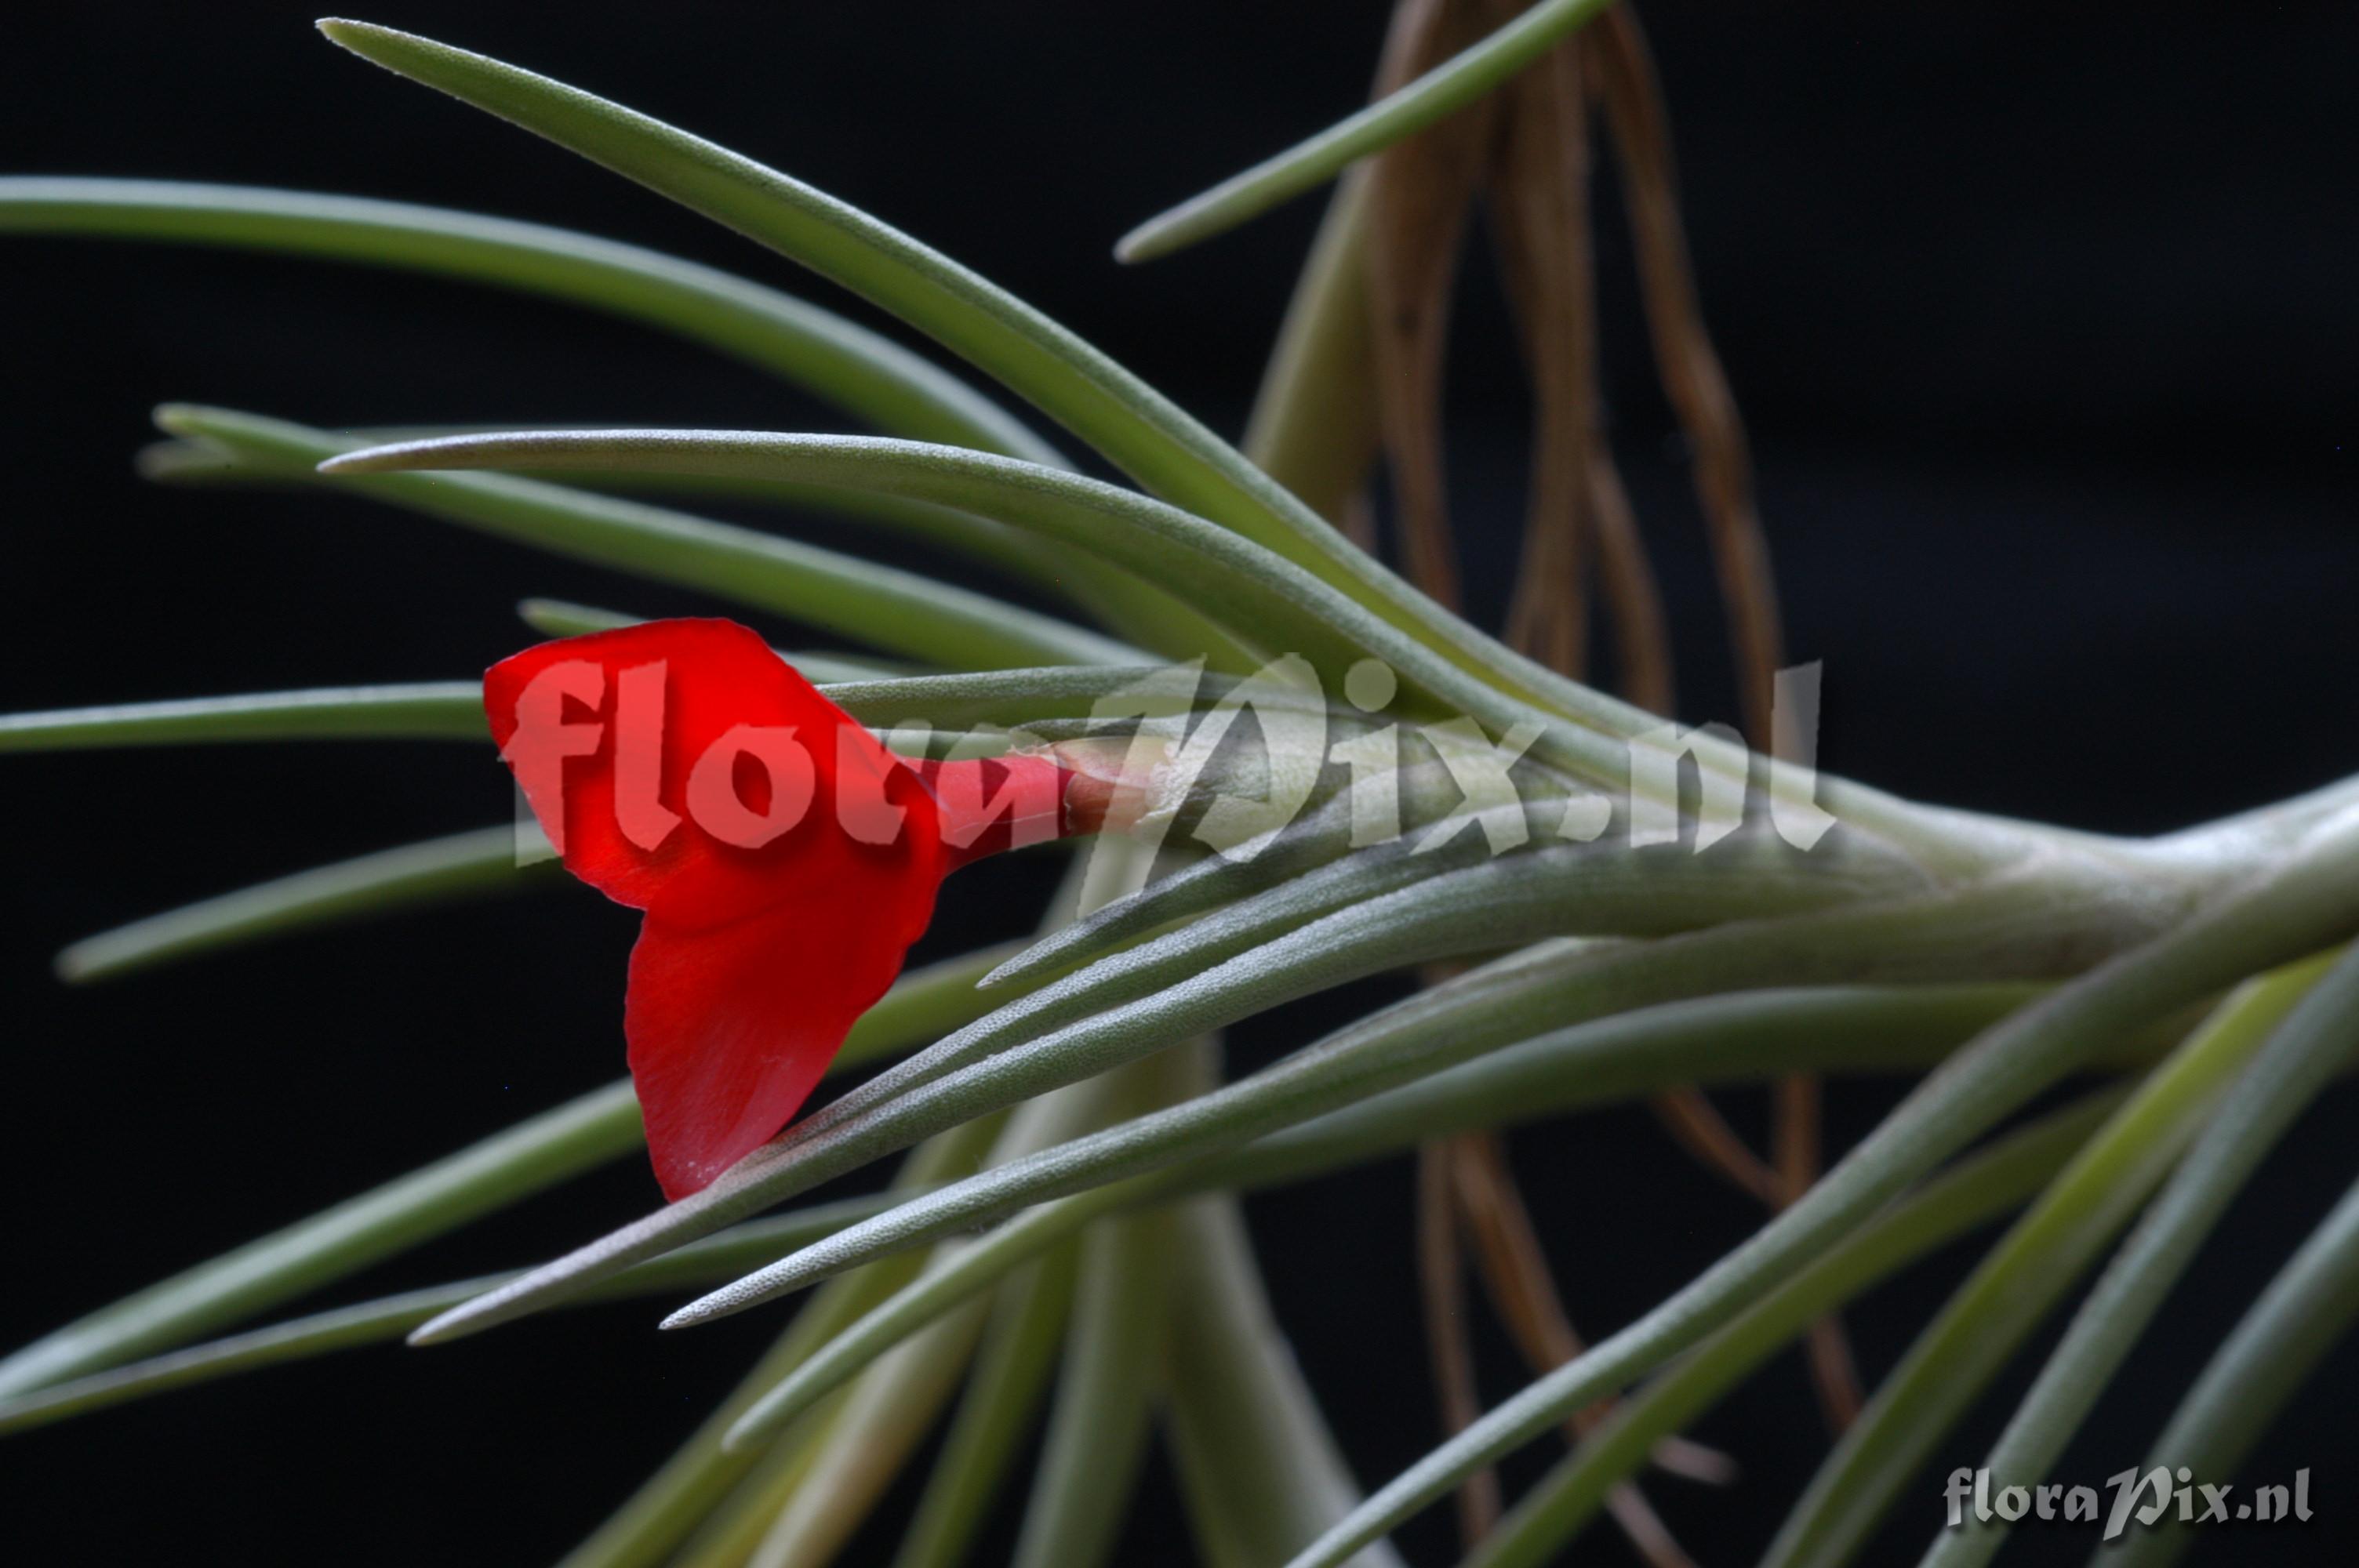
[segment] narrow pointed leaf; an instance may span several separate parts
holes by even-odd
[[[2025,1339],[2074,1287],[2161,1183],[2216,1103],[2220,1091],[2323,972],[2329,960],[2314,959],[2240,989],[2177,1050],[1987,1256],[1913,1344],[1826,1459],[1774,1540],[1764,1560],[1766,1568],[1830,1568],[1854,1559],[1919,1469]]]
[[[1577,945],[1546,944],[1382,1013],[1220,1095],[1207,1126],[1164,1128],[1175,1138],[1135,1151],[1151,1164],[1243,1141],[1583,1016],[1704,993],[1796,983],[2038,976],[2056,965],[2065,932],[2085,935],[2092,914],[2036,888],[2003,887],[1980,897],[1733,925],[1597,958]],[[518,1282],[431,1323],[416,1336],[427,1342],[474,1332],[526,1314],[592,1280],[748,1215],[899,1144],[903,1131],[937,1115],[950,1120],[1152,1051],[1274,1002],[1305,979],[1249,963],[1174,989],[1175,1002],[1143,1008],[1118,1030],[1079,1033],[1075,1046],[1044,1064],[1015,1053],[978,1065],[982,1081],[971,1088],[952,1077],[886,1108],[853,1134],[802,1141],[791,1131],[699,1193],[556,1260]],[[1469,941],[1482,925],[1474,911],[1443,900],[1431,913],[1432,930],[1386,933],[1388,912],[1347,912],[1328,918],[1368,922],[1367,945],[1339,960],[1321,930],[1284,939],[1307,949],[1301,965],[1369,963],[1386,942],[1449,946],[1460,919]],[[1960,925],[2003,933],[1961,956],[1950,937]],[[1072,1174],[1082,1185],[1114,1177],[1119,1159]],[[748,1305],[776,1281],[758,1278],[728,1308]],[[2125,917],[2157,913],[2138,900]]]
[[[2188,1467],[2195,1476],[2232,1476],[2282,1408],[2301,1393],[2311,1373],[2359,1319],[2359,1185],[2354,1185],[2270,1283],[2203,1369],[2151,1451],[2147,1466]],[[2107,1543],[2101,1562],[2122,1568],[2161,1568],[2180,1559],[2201,1536],[2167,1513],[2151,1525],[2134,1524],[2126,1539]]]
[[[334,18],[320,24],[329,38],[379,65],[508,120],[725,224],[845,286],[928,334],[1048,414],[1152,492],[1303,567],[1394,625],[1406,628],[1469,671],[1493,671],[1568,714],[1636,731],[1658,721],[1546,670],[1443,611],[1332,530],[1303,503],[1201,425],[1093,346],[979,276],[864,213],[759,163],[606,100],[494,59],[380,26]]]
[[[886,338],[825,309],[728,273],[648,250],[561,229],[419,205],[279,189],[153,180],[23,177],[0,178],[0,233],[59,233],[234,246],[438,274],[562,299],[672,331],[773,373],[886,431],[1055,462],[1054,449],[976,390]]]
[[[2004,985],[1898,989],[1854,988],[1747,993],[1654,1008],[1558,1030],[1231,1151],[1107,1184],[1033,1208],[928,1268],[780,1381],[739,1422],[740,1443],[778,1429],[905,1338],[1104,1215],[1199,1193],[1261,1190],[1410,1150],[1431,1139],[1643,1098],[1676,1085],[1759,1082],[1793,1070],[1908,1071],[1937,1064],[1945,1051],[2040,992],[2035,988]],[[2154,1043],[2134,1039],[2108,1056],[2107,1066],[2147,1059]]]
[[[1178,1271],[1171,1313],[1168,1432],[1203,1560],[1216,1568],[1255,1568],[1284,1560],[1344,1515],[1361,1496],[1266,1298],[1241,1216],[1232,1201],[1205,1201],[1185,1206],[1177,1216]],[[1353,1568],[1402,1568],[1397,1555],[1381,1545],[1353,1559]]]
[[[1567,1022],[1721,990],[1879,977],[1952,979],[1961,961],[1903,908],[1881,906],[1775,920],[1751,920],[1657,943],[1542,943],[1384,1010],[1204,1098],[980,1174],[772,1266],[674,1314],[679,1324],[736,1312],[850,1265],[1021,1207],[1236,1146]],[[1338,914],[1158,996],[1101,1015],[928,1085],[847,1121],[787,1136],[732,1172],[733,1184],[782,1198],[872,1152],[893,1149],[933,1124],[1076,1071],[1100,1071],[1170,1044],[1175,1031],[1219,1028],[1250,1006],[1272,1005],[1325,966],[1447,937],[1459,919],[1506,910],[1520,891],[1507,872],[1529,873],[1558,899],[1580,879],[1539,875],[1546,854],[1455,874]],[[2020,956],[1982,951],[1964,962],[2054,963],[2034,943]],[[1360,922],[1371,932],[1363,944],[1344,937]],[[2028,914],[2017,924],[2027,937],[2037,925]]]
[[[771,373],[887,434],[988,449],[1054,465],[1063,460],[1054,448],[991,399],[916,353],[836,314],[740,276],[659,253],[557,228],[419,205],[326,194],[205,183],[54,177],[0,178],[0,233],[58,234],[230,246],[423,272],[553,297],[679,334]],[[1049,576],[1050,564],[991,525],[935,509],[901,507],[893,520],[1035,576]],[[1075,582],[1086,600],[1134,628],[1147,616],[1175,632],[1192,620],[1163,596],[1114,581]],[[150,451],[141,464],[149,477],[179,481],[234,477],[234,467],[183,446]],[[828,507],[842,497],[769,495],[764,498]]]
[[[648,1568],[675,1562],[674,1551],[715,1512],[766,1456],[761,1451],[726,1452],[721,1443],[724,1432],[751,1400],[917,1271],[915,1258],[846,1276],[819,1293],[726,1399],[708,1415],[667,1462],[596,1530],[564,1558],[561,1568]],[[901,1195],[975,1168],[988,1151],[992,1130],[980,1124],[916,1151],[897,1173],[888,1192]],[[835,1411],[831,1408],[780,1441],[807,1457],[823,1442]]]
[[[485,739],[480,685],[474,680],[322,688],[227,697],[119,704],[72,709],[0,715],[0,752],[65,751],[89,748],[318,739]]]
[[[1270,653],[1301,653],[1332,679],[1362,656],[1377,656],[1431,699],[1433,712],[1472,715],[1499,733],[1533,716],[1530,709],[1300,567],[1201,517],[1111,484],[1033,465],[942,447],[882,439],[713,430],[534,431],[450,438],[352,450],[323,464],[324,471],[363,482],[406,482],[392,476],[410,470],[528,466],[553,470],[748,472],[885,492],[960,507],[1095,555],[1147,580],[1181,585],[1233,631]],[[1630,761],[1621,741],[1584,725],[1551,723],[1532,747],[1533,755],[1609,787],[1627,784]]]
[[[704,591],[788,616],[927,662],[960,666],[1139,662],[1136,651],[1069,623],[905,571],[793,541],[626,500],[504,476],[384,475],[335,479],[335,486],[544,550]],[[232,411],[177,405],[158,410],[157,422],[168,432],[216,441],[294,479],[363,443],[290,423]]]
[[[1994,1485],[2036,1484],[2045,1476],[2231,1204],[2287,1130],[2350,1058],[2359,1033],[2359,950],[2343,955],[2270,1033],[2087,1298],[1988,1456]],[[1926,1568],[1954,1568],[1988,1562],[2009,1534],[2005,1520],[1981,1521],[1970,1515],[1962,1529],[1940,1536],[1925,1554]]]
[[[857,210],[740,155],[603,99],[496,60],[369,23],[335,19],[320,24],[329,38],[364,58],[516,124],[706,215],[849,287],[923,330],[1023,395],[1151,487],[1278,548],[1285,540],[1302,558],[1340,560],[1343,550],[1319,544],[1325,526],[1215,437],[1089,344],[972,272]]]
[[[439,1313],[514,1276],[505,1273],[431,1286],[322,1312],[36,1389],[0,1401],[0,1434],[12,1433],[158,1394],[281,1364],[369,1345],[392,1343]],[[750,1222],[615,1276],[579,1300],[583,1304],[669,1291],[725,1278],[790,1246],[819,1237],[895,1202],[888,1194],[819,1205],[775,1218]]]
[[[914,1513],[897,1548],[890,1568],[957,1568],[965,1561],[995,1501],[1000,1484],[1023,1450],[1024,1439],[1053,1373],[1071,1305],[1076,1252],[1071,1248],[1059,1249],[1007,1282],[999,1292],[968,1385]]]
[[[1504,27],[1402,88],[1332,126],[1138,226],[1118,243],[1115,254],[1127,263],[1155,259],[1225,231],[1336,176],[1352,164],[1475,102],[1605,8],[1611,0],[1542,0]]]
[[[1539,1568],[1563,1552],[1565,1543],[1594,1515],[1616,1484],[1646,1465],[1657,1444],[1687,1427],[1828,1311],[1843,1305],[1901,1269],[1992,1220],[2037,1194],[2119,1104],[2124,1091],[2110,1089],[2090,1095],[1965,1158],[1865,1225],[1624,1400],[1571,1454],[1528,1491],[1464,1560],[1461,1568]]]
[[[311,1290],[636,1149],[643,1136],[631,1085],[625,1080],[589,1094],[377,1189],[171,1278],[68,1325],[0,1361],[0,1399],[104,1368],[191,1337]],[[990,947],[911,970],[855,1024],[830,1071],[849,1069],[954,1028],[984,1008],[973,981],[1006,954],[1005,946]]]
[[[82,939],[59,954],[56,966],[62,978],[78,982],[106,979],[153,965],[335,922],[449,900],[514,890],[555,864],[535,830],[516,825],[480,829],[385,850],[296,873],[160,914]]]
[[[2072,1068],[2101,1039],[2119,1034],[2246,976],[2325,947],[2359,925],[2359,825],[2347,813],[2319,826],[2295,851],[2290,866],[2186,921],[2169,933],[2108,960],[1983,1035],[1932,1076],[1803,1197],[1654,1311],[1533,1383],[1402,1473],[1289,1568],[1331,1568],[1479,1469],[1695,1343],[1832,1245],[1858,1223],[2000,1117]]]

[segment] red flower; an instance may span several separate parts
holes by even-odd
[[[484,703],[492,732],[535,815],[574,875],[645,916],[629,968],[625,1034],[655,1170],[669,1199],[693,1193],[777,1132],[804,1102],[855,1020],[885,992],[929,921],[940,880],[980,854],[1071,830],[1062,803],[1069,774],[1045,755],[914,766],[896,758],[747,629],[723,620],[673,620],[552,642],[507,658],[485,673]]]

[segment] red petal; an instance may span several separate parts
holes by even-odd
[[[848,876],[833,897],[866,903],[878,880],[925,886],[914,925],[906,911],[880,921],[880,936],[906,944],[921,929],[941,867],[932,802],[912,774],[748,629],[723,620],[670,620],[545,643],[503,661],[485,674],[485,707],[494,737],[570,871],[617,901],[684,926],[725,924]],[[744,757],[704,780],[703,810],[691,809],[699,763],[727,738],[739,749],[765,739],[780,748],[774,769]],[[774,804],[789,807],[804,787],[810,794],[793,825],[773,838],[760,820]]]
[[[662,622],[544,644],[496,665],[484,677],[491,730],[538,816],[574,873],[619,902],[647,911],[632,965],[625,1028],[656,1171],[669,1197],[694,1191],[778,1130],[799,1107],[860,1014],[885,992],[930,918],[937,884],[948,868],[935,801],[920,781],[746,629],[721,620]]]
[[[657,1175],[669,1200],[697,1191],[783,1128],[807,1098],[857,1017],[887,989],[900,967],[905,944],[881,939],[858,911],[827,901],[796,902],[724,926],[681,931],[649,914],[632,955],[625,1022],[631,1066]]]

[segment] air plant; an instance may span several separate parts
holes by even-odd
[[[858,437],[725,430],[327,431],[226,408],[166,406],[143,468],[158,480],[316,484],[701,593],[863,648],[775,655],[750,633],[534,601],[526,618],[553,642],[474,679],[21,714],[0,720],[0,751],[347,737],[481,740],[487,725],[517,766],[517,671],[603,658],[593,711],[650,647],[681,651],[669,690],[717,726],[781,711],[844,742],[890,801],[934,825],[951,778],[1042,780],[1075,871],[1040,936],[896,975],[944,860],[880,871],[843,842],[754,865],[718,850],[562,845],[575,872],[649,913],[641,951],[734,933],[730,958],[634,973],[634,1086],[614,1084],[63,1327],[0,1363],[0,1430],[18,1431],[229,1373],[405,1336],[425,1346],[614,1295],[694,1296],[667,1325],[762,1312],[782,1333],[738,1390],[568,1562],[814,1564],[836,1552],[938,1423],[947,1427],[896,1563],[960,1561],[1046,1402],[1017,1558],[1061,1568],[1105,1561],[1156,1422],[1212,1563],[1392,1563],[1394,1526],[1456,1493],[1468,1564],[1537,1563],[1603,1514],[1652,1562],[1684,1560],[1641,1487],[1648,1465],[1710,1476],[1724,1461],[1679,1433],[1779,1349],[1803,1339],[1837,1441],[1767,1552],[1783,1568],[1853,1561],[1943,1438],[2044,1321],[2068,1325],[1988,1457],[1995,1487],[2042,1480],[2237,1192],[2350,1057],[2359,1010],[2359,780],[2151,840],[2105,838],[1908,802],[1810,766],[1813,672],[1787,670],[1742,430],[1688,277],[1661,100],[1634,18],[1596,0],[1403,0],[1370,107],[1132,233],[1125,259],[1165,255],[1341,174],[1241,452],[1044,314],[877,220],[747,157],[524,69],[361,22],[321,24],[349,51],[559,143],[848,288],[929,337],[1133,482],[1091,479],[1036,426],[964,380],[821,308],[736,276],[588,235],[417,206],[266,189],[104,179],[0,179],[0,230],[230,245],[422,270],[567,300],[667,329],[779,375],[882,434]],[[1364,1496],[1266,1302],[1239,1201],[1255,1191],[1412,1151],[1443,1440]],[[1634,1322],[1584,1342],[1501,1151],[1510,1128],[1633,1098],[1765,1206],[1760,1230]],[[1603,144],[1618,157],[1663,384],[1687,428],[1740,665],[1744,730],[1670,725],[1671,664],[1644,542],[1600,434],[1588,172]],[[1518,586],[1504,640],[1460,617],[1439,425],[1440,351],[1462,231],[1485,201],[1534,384],[1533,486]],[[326,867],[91,938],[61,961],[86,979],[335,918],[506,886],[530,836],[502,825]],[[2224,1478],[2359,1304],[2359,1189],[2255,1300],[2148,1456]],[[538,1266],[246,1327],[283,1303],[652,1142],[674,1201]],[[1027,577],[1061,603],[1049,611],[678,509],[712,489],[853,515]],[[1834,1314],[1911,1260],[2020,1212],[1894,1370],[1862,1397]],[[1219,1031],[1293,999],[1404,968],[1423,987],[1251,1073],[1225,1076]],[[1875,1130],[1821,1169],[1819,1076],[1922,1073]],[[1460,1326],[1471,1271],[1532,1369],[1522,1390],[1484,1410]],[[726,1105],[679,1119],[637,1054],[657,1033],[698,1074],[726,1059]],[[1732,1131],[1704,1091],[1768,1082],[1779,1110],[1766,1156]],[[1571,1445],[1506,1508],[1491,1466],[1562,1429]],[[1984,1562],[2006,1541],[2003,1519],[1935,1533],[1927,1563]],[[1367,478],[1382,454],[1405,576],[1379,562]],[[823,1183],[898,1158],[881,1193],[812,1200]],[[2159,1563],[2190,1541],[2168,1517],[2121,1554]],[[790,1121],[811,1078],[878,1069]],[[815,917],[855,957],[811,959]],[[686,776],[663,775],[647,798],[681,807]],[[1623,697],[1586,682],[1594,641]],[[572,819],[525,781],[553,838]]]

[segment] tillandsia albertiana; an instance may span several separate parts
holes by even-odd
[[[1049,317],[868,214],[690,134],[511,65],[366,23],[321,24],[344,49],[582,154],[862,296],[958,357],[1131,483],[1088,478],[1042,427],[926,359],[767,286],[584,234],[416,206],[268,189],[86,178],[0,178],[0,230],[230,245],[432,272],[574,302],[669,330],[780,375],[878,434],[657,428],[334,432],[223,408],[168,405],[142,466],[158,480],[316,484],[676,586],[859,646],[785,654],[729,621],[650,622],[543,600],[525,615],[549,641],[468,679],[21,714],[0,719],[0,751],[348,737],[495,741],[538,823],[464,832],[274,881],[86,940],[60,966],[86,979],[375,909],[472,894],[550,857],[645,916],[627,1016],[634,1076],[64,1326],[0,1363],[0,1429],[19,1430],[229,1372],[401,1336],[429,1346],[578,1301],[703,1291],[665,1321],[686,1326],[817,1288],[738,1391],[571,1562],[816,1563],[836,1552],[955,1400],[897,1562],[958,1561],[1049,1397],[1017,1556],[1061,1567],[1105,1561],[1151,1425],[1160,1421],[1211,1563],[1388,1563],[1391,1528],[1464,1484],[1469,1563],[1537,1563],[1604,1510],[1652,1562],[1682,1560],[1636,1478],[1723,1467],[1678,1432],[1777,1348],[1809,1334],[1843,1436],[1769,1549],[1781,1565],[1848,1561],[1974,1395],[2110,1248],[2113,1260],[1991,1455],[1997,1487],[2038,1481],[2238,1188],[2351,1054],[2359,1000],[2359,781],[2156,839],[2115,839],[1910,803],[1812,767],[1816,671],[1787,669],[1734,409],[1694,307],[1653,70],[1628,10],[1593,0],[1408,0],[1371,107],[1133,233],[1125,257],[1163,254],[1343,173],[1247,438],[1248,458]],[[1536,1377],[1486,1411],[1461,1375],[1453,1433],[1364,1497],[1277,1333],[1237,1210],[1242,1194],[1426,1146],[1444,1289],[1470,1247]],[[1492,1134],[1521,1121],[1642,1098],[1774,1208],[1760,1230],[1651,1311],[1593,1344],[1572,1334]],[[1688,427],[1744,673],[1745,731],[1674,725],[1659,603],[1599,424],[1585,184],[1594,120],[1620,157],[1662,379]],[[1505,641],[1460,617],[1435,419],[1442,308],[1469,203],[1491,202],[1535,385],[1535,487],[1521,589]],[[673,1202],[540,1266],[240,1328],[284,1303],[643,1146]],[[2340,1210],[2258,1300],[2158,1445],[2158,1461],[2231,1466],[2359,1301],[2359,1231]],[[1020,943],[900,973],[946,871],[980,853],[1052,839],[1071,846],[1070,919]],[[2020,1207],[2026,1213],[1856,1412],[1831,1314],[1908,1261]],[[1029,579],[1049,610],[680,510],[708,492],[830,509]],[[1290,1000],[1402,968],[1429,984],[1241,1077],[1222,1071],[1219,1032]],[[1820,1173],[1810,1081],[1846,1071],[1923,1074],[1878,1128]],[[1784,1080],[1779,1147],[1763,1162],[1715,1121],[1703,1087]],[[1567,1425],[1571,1452],[1507,1509],[1478,1484],[1495,1460]],[[1407,577],[1366,550],[1362,480],[1379,448],[1392,468]],[[2005,1541],[2006,1516],[1938,1537],[1930,1561],[1981,1562]],[[1594,591],[1627,702],[1583,682]],[[897,1154],[883,1193],[773,1209]],[[873,1065],[860,1083],[797,1115],[822,1076]],[[2082,1097],[2017,1121],[2047,1089],[2085,1078]],[[2158,1563],[2184,1542],[2158,1530],[2131,1550]]]

